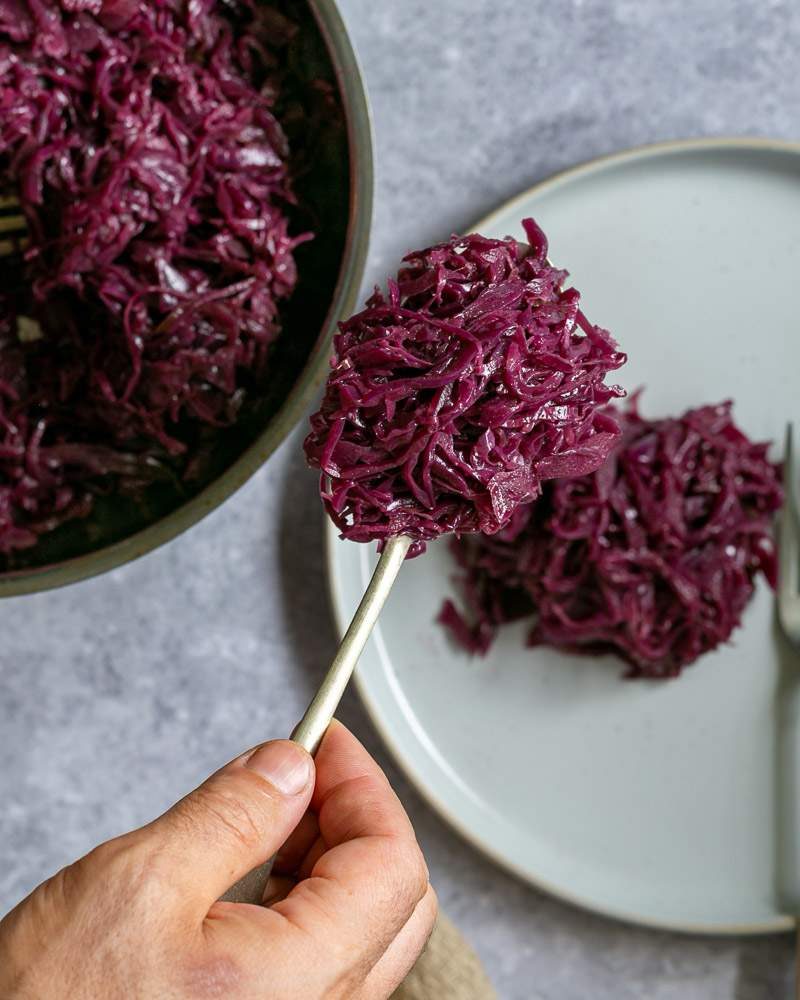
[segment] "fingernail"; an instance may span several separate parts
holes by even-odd
[[[257,772],[277,788],[283,795],[292,796],[303,793],[312,777],[312,759],[305,750],[289,741],[274,741],[258,748],[245,762],[244,766]]]

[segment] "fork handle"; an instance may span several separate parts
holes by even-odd
[[[306,749],[311,755],[315,755],[337,708],[355,667],[411,545],[412,539],[406,536],[396,536],[387,541],[369,583],[330,667],[302,718],[292,733],[291,739]],[[225,901],[261,904],[275,858],[271,858],[238,881],[220,898]]]

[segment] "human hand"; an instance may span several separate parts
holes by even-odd
[[[0,995],[5,1000],[114,1000],[208,998],[231,1000],[334,1000],[382,1000],[392,994],[420,953],[435,920],[436,900],[410,822],[382,772],[355,738],[339,723],[332,724],[314,762],[304,750],[287,741],[272,741],[230,763],[152,824],[103,844],[41,885],[0,922]],[[218,901],[218,897],[238,879],[280,848],[263,906]]]

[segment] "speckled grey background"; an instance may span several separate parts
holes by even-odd
[[[335,640],[328,613],[314,477],[304,470],[296,433],[247,487],[190,533],[131,566],[66,590],[3,602],[0,685],[0,913],[48,874],[98,842],[151,818],[244,746],[289,731],[331,655]],[[795,0],[550,0],[342,0],[361,57],[375,112],[377,151],[377,200],[368,282],[392,269],[401,251],[462,228],[504,199],[559,168],[622,147],[664,138],[731,133],[797,137],[800,127],[800,7]],[[502,997],[529,1000],[772,1000],[791,996],[789,939],[716,940],[684,937],[632,928],[577,911],[520,884],[465,847],[425,806],[388,761],[353,695],[341,714],[385,763],[414,820],[443,904],[477,947]]]

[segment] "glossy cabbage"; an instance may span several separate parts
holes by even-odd
[[[95,489],[109,489],[109,475],[123,478],[126,488],[149,479],[166,459],[181,473],[199,428],[226,425],[236,418],[247,392],[265,376],[271,345],[280,332],[279,306],[295,286],[294,237],[288,232],[287,209],[291,202],[286,139],[275,114],[286,47],[295,28],[275,9],[247,0],[147,0],[0,0],[0,196],[17,199],[27,221],[29,244],[24,256],[0,261],[0,553],[33,544],[40,533],[90,510]]]
[[[590,472],[603,462],[619,432],[615,420],[603,405],[623,391],[603,380],[626,359],[607,332],[589,323],[580,311],[578,291],[563,286],[567,273],[548,264],[546,237],[531,219],[524,222],[529,245],[471,235],[408,254],[395,282],[390,280],[386,294],[377,288],[362,311],[340,325],[325,395],[305,444],[308,462],[321,470],[321,490],[325,506],[344,537],[363,543],[405,533],[415,539],[412,555],[422,550],[426,541],[446,532],[494,532],[505,526],[518,506],[539,496],[543,479]]]
[[[547,483],[542,499],[520,511],[502,533],[454,542],[454,550],[463,570],[460,582],[465,614],[448,600],[439,618],[470,651],[486,652],[502,623],[533,615],[530,645],[542,643],[583,652],[615,652],[629,663],[631,676],[669,677],[730,638],[754,592],[754,580],[761,572],[773,586],[777,575],[772,516],[782,503],[779,468],[767,459],[768,444],[751,442],[732,420],[730,403],[690,410],[678,419],[646,420],[633,408],[620,417],[623,435],[605,465],[591,475]]]

